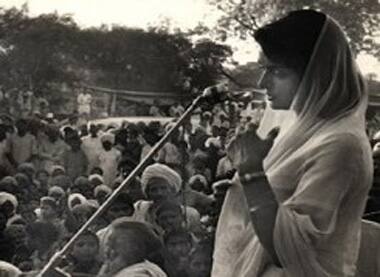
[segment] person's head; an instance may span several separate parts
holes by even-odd
[[[99,167],[93,167],[90,172],[91,176],[93,174],[99,174],[97,175],[103,176],[103,170]]]
[[[101,136],[101,142],[104,149],[104,150],[109,151],[111,150],[115,140],[115,136],[113,134],[109,133],[106,133]]]
[[[60,135],[60,133],[59,129],[54,126],[47,126],[45,129],[45,133],[47,136],[50,142],[54,143],[55,142],[59,139]]]
[[[291,106],[299,85],[310,59],[322,29],[326,20],[326,15],[312,10],[302,10],[289,13],[288,15],[281,19],[265,26],[256,31],[254,37],[261,47],[262,51],[260,62],[265,70],[262,75],[259,84],[262,88],[266,89],[270,103],[273,109],[289,109]]]
[[[48,196],[53,198],[58,202],[60,202],[64,197],[65,199],[66,194],[64,190],[61,187],[57,186],[52,186],[48,191]]]
[[[59,165],[54,165],[53,167],[52,165],[51,173],[51,177],[53,178],[60,175],[65,175],[66,173],[66,171],[64,167]]]
[[[112,194],[112,189],[109,187],[105,185],[98,185],[100,186],[96,186],[94,190],[94,196],[96,200],[97,200],[100,205],[104,203],[108,197]]]
[[[29,224],[36,221],[37,219],[37,215],[32,207],[26,207],[20,210],[20,214],[26,223]]]
[[[30,250],[35,250],[48,249],[57,241],[59,236],[59,232],[57,228],[51,223],[47,222],[42,222],[36,221],[26,226],[26,244]]]
[[[142,187],[143,192],[149,200],[156,202],[160,202],[166,199],[169,199],[173,197],[181,190],[182,184],[182,179],[178,173],[169,167],[163,164],[157,163],[147,167],[144,171],[142,175],[141,181]]]
[[[40,201],[40,212],[41,220],[48,222],[58,218],[59,213],[59,209],[57,201],[53,198],[48,196],[44,196],[46,197],[42,197]]]
[[[97,174],[91,174],[88,178],[91,188],[95,188],[96,187],[104,184],[104,179],[101,175]]]
[[[212,260],[213,249],[210,243],[203,243],[201,242],[192,250],[190,254],[188,270],[189,270],[190,276],[195,277],[209,277],[211,272]]]
[[[115,273],[126,267],[142,262],[145,260],[151,260],[151,256],[161,250],[162,244],[149,225],[145,223],[129,221],[121,219],[112,223],[112,231],[108,241],[108,249],[107,258],[109,266],[109,273]]]
[[[71,186],[70,191],[72,193],[78,193],[82,194],[86,197],[88,198],[92,198],[93,196],[92,189],[89,181],[87,177],[83,176],[80,176],[76,178],[73,185]]]
[[[34,181],[33,180],[35,176],[35,171],[36,173],[35,166],[31,163],[23,163],[19,165],[17,169],[18,172],[23,173],[28,177],[30,181]]]
[[[91,137],[96,138],[98,133],[98,127],[94,124],[90,124],[89,128],[89,132],[91,136]]]
[[[80,135],[75,135],[70,138],[68,138],[67,142],[71,148],[73,152],[74,150],[75,152],[80,150],[82,142],[79,136]]]
[[[164,235],[164,239],[165,251],[169,258],[174,259],[179,259],[182,257],[187,257],[192,249],[193,239],[190,233],[187,231],[183,229],[179,229],[168,233]]]
[[[80,129],[80,136],[82,137],[87,136],[89,132],[88,131],[87,125],[86,124],[82,124],[84,125],[81,125],[79,129]]]
[[[16,248],[24,244],[26,235],[25,233],[25,229],[26,225],[24,224],[8,224],[4,232],[6,237],[10,239],[15,246]]]
[[[11,176],[7,176],[0,180],[0,191],[7,192],[16,196],[20,191],[17,180],[13,177]]]
[[[0,192],[0,208],[1,210],[7,218],[8,219],[14,215],[15,214],[18,207],[18,201],[16,197],[12,194],[5,192]]]
[[[91,217],[95,210],[95,208],[88,203],[80,203],[82,204],[78,204],[73,207],[72,212],[74,218],[76,222],[78,227],[82,226],[85,222],[87,222],[90,217]]]
[[[166,232],[172,232],[172,231],[181,229],[184,222],[184,216],[180,204],[173,200],[167,200],[160,203],[160,204],[157,209],[155,215],[156,213],[156,220],[158,225]]]
[[[192,166],[195,171],[199,173],[203,173],[203,172],[207,167],[207,160],[208,158],[206,154],[201,153],[197,153],[194,157],[192,161]]]
[[[40,184],[41,186],[46,187],[48,183],[50,175],[49,177],[49,175],[48,171],[43,169],[41,169],[36,172],[36,179]]]
[[[201,192],[204,192],[208,190],[208,184],[207,180],[205,176],[200,174],[196,174],[189,179],[189,185],[191,189]]]
[[[28,125],[26,120],[24,119],[20,119],[18,120],[17,120],[15,124],[17,131],[18,135],[20,136],[24,136],[28,131]]]
[[[70,210],[72,211],[75,206],[81,204],[85,204],[87,201],[86,197],[79,193],[73,193],[68,196],[68,198],[67,205],[69,209]]]
[[[134,208],[132,199],[131,199],[127,193],[121,192],[110,205],[107,211],[107,220],[108,218],[111,222],[112,221],[118,218],[124,217],[128,217],[132,216],[134,212]]]
[[[88,231],[83,232],[74,243],[70,254],[74,258],[76,262],[88,262],[95,261],[97,258],[98,253],[99,249],[99,240],[96,234],[92,232],[87,230]]]

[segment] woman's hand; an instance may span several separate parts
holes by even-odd
[[[258,136],[257,131],[258,125],[253,123],[249,123],[245,129],[240,128],[237,132],[235,136],[227,146],[227,155],[231,162],[234,168],[238,170],[239,174],[251,173],[254,172],[263,171],[263,161],[272,147],[274,140],[277,136],[279,132],[279,128],[277,127],[271,130],[268,135],[267,138],[263,139]]]

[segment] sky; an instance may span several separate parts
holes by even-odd
[[[29,9],[31,15],[37,15],[44,13],[56,12],[60,14],[70,13],[76,21],[81,27],[99,26],[102,24],[113,24],[144,28],[150,25],[154,25],[166,18],[170,19],[172,25],[185,29],[195,27],[200,21],[208,26],[212,26],[216,23],[219,13],[215,8],[207,4],[205,0],[0,0],[0,7],[4,7],[8,8],[14,6],[19,7],[27,1]],[[242,42],[235,39],[228,41],[235,51],[234,59],[243,65],[247,62],[257,60],[258,52],[258,48],[252,40],[247,42]],[[364,74],[373,73],[377,74],[377,79],[380,80],[380,62],[368,55],[360,55],[358,58],[358,63]]]

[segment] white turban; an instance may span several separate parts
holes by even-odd
[[[169,167],[163,164],[157,163],[154,164],[149,166],[144,170],[141,179],[142,190],[145,194],[146,192],[147,185],[152,178],[160,178],[165,180],[172,188],[175,193],[177,193],[180,191],[182,184],[182,179],[180,175],[175,171]]]
[[[113,134],[109,133],[104,133],[101,137],[100,139],[102,143],[107,141],[111,143],[112,144],[114,144],[115,140],[115,136]]]
[[[74,207],[73,203],[75,200],[79,200],[80,203],[77,204],[83,204],[87,203],[87,201],[86,197],[79,193],[73,193],[68,196],[68,207],[70,211],[72,211]]]
[[[107,195],[108,197],[111,193],[112,195],[112,189],[109,187],[105,185],[99,185],[95,187],[94,192],[94,196],[97,197],[97,195],[101,192],[105,192]]]
[[[200,174],[197,174],[193,176],[189,179],[188,183],[191,184],[192,184],[198,181],[202,183],[204,187],[205,188],[207,189],[208,182],[205,176],[204,176]]]
[[[7,201],[8,201],[13,205],[14,209],[13,211],[15,211],[16,210],[18,206],[18,202],[16,197],[12,194],[5,192],[0,192],[0,205],[2,205]]]
[[[16,267],[13,265],[9,263],[4,261],[0,261],[0,276],[9,277],[14,277],[21,276],[22,272]]]
[[[91,182],[96,179],[103,184],[104,184],[104,179],[101,175],[97,174],[91,174],[88,178],[89,181]]]

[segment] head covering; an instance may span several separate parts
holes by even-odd
[[[55,210],[58,210],[58,204],[56,199],[52,197],[48,196],[45,196],[40,199],[40,205],[45,204],[51,207]]]
[[[62,188],[57,186],[55,186],[51,187],[48,191],[48,196],[57,195],[61,195],[61,197],[64,197],[66,193],[65,192]]]
[[[65,168],[63,166],[57,165],[55,165],[51,167],[51,176],[64,175],[66,172]],[[60,173],[62,174],[59,174]]]
[[[21,276],[22,272],[16,267],[13,265],[9,263],[4,261],[0,261],[0,276],[7,277],[16,277]]]
[[[86,202],[87,203],[82,203],[77,205],[72,208],[72,212],[74,215],[77,214],[84,214],[84,213],[90,216],[96,209],[95,207]]]
[[[107,196],[111,194],[112,193],[112,189],[109,187],[105,185],[100,185],[96,187],[95,186],[94,192],[94,196],[97,197],[100,192],[105,192]]]
[[[18,206],[18,202],[16,197],[12,194],[5,192],[0,192],[0,206],[1,206],[7,201],[8,201],[12,204],[14,208],[13,211],[15,212]]]
[[[97,180],[102,184],[104,184],[104,179],[101,175],[97,174],[91,174],[88,178],[89,181],[91,182],[95,180]]]
[[[74,182],[74,186],[77,187],[81,188],[85,188],[90,186],[90,183],[88,178],[84,176],[80,176],[76,178]]]
[[[6,191],[7,190],[13,190],[8,192],[14,192],[14,191],[18,189],[18,183],[16,179],[14,177],[10,176],[5,176],[0,182],[0,190]]]
[[[267,131],[276,126],[273,122],[280,123],[280,133],[264,162],[264,170],[271,185],[281,187],[283,192],[289,190],[280,182],[286,169],[295,168],[291,176],[301,179],[308,166],[294,167],[294,162],[304,157],[328,138],[340,135],[350,138],[354,137],[363,142],[359,147],[363,155],[360,166],[368,167],[368,171],[359,176],[364,176],[362,191],[370,180],[371,163],[364,147],[368,140],[365,130],[365,112],[368,98],[363,79],[350,50],[348,42],[341,27],[331,18],[327,16],[295,94],[290,111],[280,112],[267,109],[258,134],[267,135],[262,130]],[[318,276],[321,271],[327,275],[335,275],[319,261],[314,245],[314,240],[324,236],[328,239],[331,231],[342,227],[332,218],[328,225],[322,231],[308,214],[300,214],[291,207],[297,206],[296,199],[305,200],[305,194],[314,195],[316,191],[310,190],[307,186],[316,180],[303,180],[303,187],[296,190],[291,197],[282,202],[277,213],[273,237],[277,255],[283,267],[280,274],[288,276]],[[223,272],[222,276],[237,276],[247,269],[253,276],[258,276],[267,255],[255,236],[250,220],[249,209],[240,186],[234,185],[229,191],[224,202],[215,237],[214,264],[213,273]],[[351,264],[352,252],[337,262],[334,257],[328,264],[341,264],[350,276],[356,265]],[[305,205],[314,205],[320,201],[330,202],[338,192],[330,193],[321,182],[324,199],[315,199],[315,203],[305,203]],[[235,264],[244,265],[244,258],[247,262],[240,272],[230,272]],[[229,267],[223,266],[223,262],[228,262]],[[335,211],[330,217],[335,218]],[[302,159],[304,165],[308,164]],[[326,205],[326,210],[331,207]]]
[[[197,174],[193,176],[189,179],[189,182],[188,180],[190,187],[191,185],[192,184],[196,182],[200,182],[204,187],[206,189],[208,188],[207,184],[208,184],[206,177],[200,174]]]
[[[175,193],[178,193],[181,189],[182,184],[182,180],[179,174],[175,171],[169,167],[163,164],[159,163],[155,163],[155,164],[148,166],[144,171],[141,178],[142,191],[146,194],[146,189],[149,182],[152,178],[159,178],[164,179],[168,183]]]
[[[222,146],[221,141],[219,137],[212,137],[208,138],[205,142],[205,147],[209,148],[212,145],[217,148],[221,148]]]
[[[87,201],[86,197],[79,193],[73,193],[68,196],[68,200],[67,204],[70,211],[72,211],[75,206],[74,207],[73,203],[75,200],[79,201],[79,204],[76,205],[87,203]]]
[[[26,225],[26,221],[25,220],[22,216],[17,214],[17,215],[12,216],[7,222],[7,227],[14,226],[22,225]]]
[[[339,125],[344,122],[349,128],[348,132],[362,136],[365,131],[365,113],[368,101],[368,96],[363,78],[352,54],[343,31],[336,21],[331,18],[327,17],[302,78],[291,106],[289,121],[280,126],[280,135],[265,162],[267,169],[275,167],[283,162],[309,139],[320,131],[334,126],[338,126],[337,122],[341,121]],[[262,122],[263,126],[268,123]]]
[[[111,142],[109,143],[114,144],[115,140],[115,136],[111,133],[107,133],[109,132],[102,134],[100,138],[100,139],[102,143],[107,142]]]

